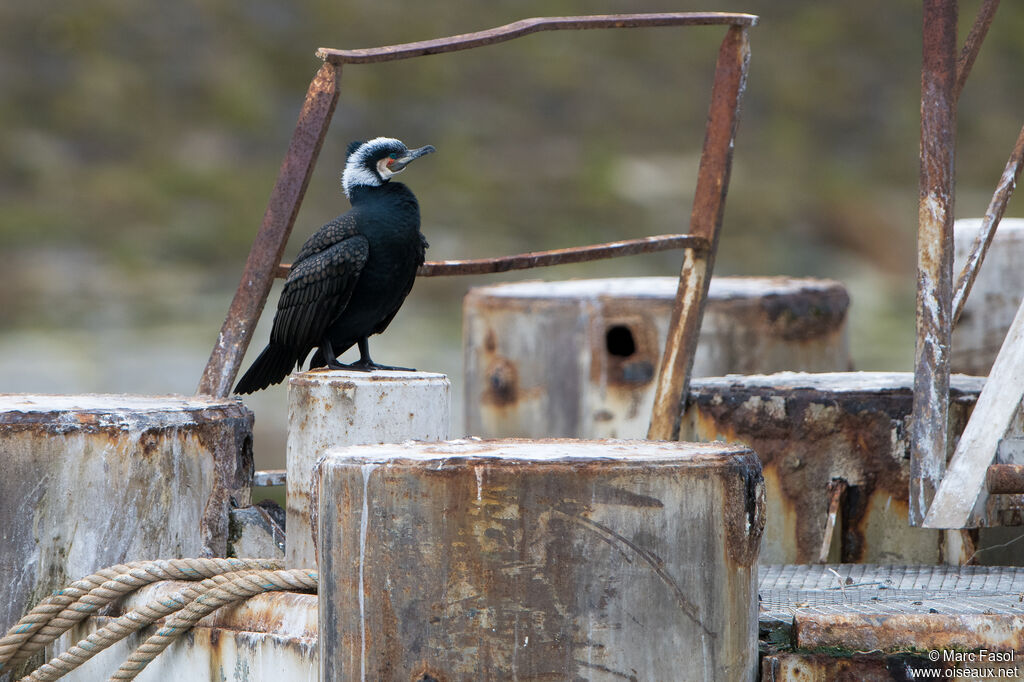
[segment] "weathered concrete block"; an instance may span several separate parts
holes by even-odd
[[[228,555],[240,558],[253,558],[284,559],[285,547],[284,510],[274,506],[281,518],[275,518],[267,507],[260,505],[231,509],[228,544]]]
[[[764,517],[763,486],[757,456],[742,446],[638,441],[468,441],[337,449],[328,453],[319,466],[321,680],[501,680],[522,679],[755,680],[757,664],[757,554]]]
[[[450,426],[450,383],[445,375],[421,372],[378,371],[370,372],[319,370],[293,374],[288,383],[289,409],[286,453],[287,465],[287,502],[286,565],[290,568],[311,568],[316,566],[315,511],[316,506],[312,496],[313,472],[318,459],[330,448],[347,445],[402,442],[408,440],[436,441],[448,438]]]
[[[870,372],[809,374],[784,372],[777,374],[694,379],[682,421],[681,438],[697,440],[725,440],[750,446],[762,460],[768,501],[767,518],[761,556],[763,563],[810,563],[817,560],[822,547],[829,508],[829,484],[839,478],[849,486],[841,501],[830,561],[849,563],[942,563],[944,532],[908,526],[910,424],[913,380],[912,374]],[[983,378],[953,375],[950,410],[950,444],[955,443],[980,392]]]
[[[0,576],[0,626],[4,631],[49,592],[108,565],[137,560],[225,555],[230,503],[248,504],[252,465],[252,414],[237,400],[116,395],[0,395]]]
[[[1024,218],[1002,218],[994,238],[965,306],[959,322],[953,331],[950,359],[953,371],[976,375],[986,376],[1000,348],[1024,294],[1024,268],[1020,267],[1024,259]],[[966,261],[981,225],[981,219],[962,219],[956,221],[954,227],[954,274],[958,276]]]
[[[464,301],[464,336],[467,433],[487,437],[520,436],[526,437],[645,438],[648,429],[655,387],[678,282],[673,276],[515,283],[471,289]],[[780,370],[845,371],[851,367],[845,324],[849,300],[845,287],[836,281],[792,278],[713,277],[694,361],[694,376],[775,372]]]

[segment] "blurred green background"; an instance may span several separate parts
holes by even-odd
[[[227,309],[317,61],[315,48],[376,46],[469,32],[536,15],[688,10],[747,11],[762,16],[752,35],[752,61],[716,273],[817,276],[841,279],[851,288],[851,343],[857,369],[911,370],[918,163],[921,19],[918,1],[833,3],[787,0],[714,3],[609,0],[331,3],[318,0],[154,3],[96,0],[87,3],[6,1],[0,13],[0,391],[192,393]],[[348,207],[337,181],[348,141],[384,135],[439,148],[402,177],[420,198],[431,259],[487,256],[686,230],[721,27],[540,34],[484,49],[381,65],[345,67],[339,105],[286,255],[290,259],[308,234]],[[956,217],[981,216],[1019,130],[1024,103],[1024,6],[1003,3],[960,103]],[[460,390],[460,300],[467,287],[499,280],[491,277],[421,280],[388,334],[373,343],[377,360],[449,373]],[[285,389],[278,387],[247,401],[257,412],[257,466],[282,465]],[[532,278],[676,273],[680,255],[669,253],[523,274]],[[961,36],[965,36],[979,2],[963,2]],[[269,319],[262,320],[252,351],[266,343]]]

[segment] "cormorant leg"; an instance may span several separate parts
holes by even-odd
[[[399,371],[417,371],[411,368],[381,365],[374,363],[370,356],[368,348],[368,339],[364,337],[358,340],[358,347],[360,354],[360,359],[346,366],[347,368],[360,371],[371,371],[375,369]]]
[[[325,335],[322,339],[319,348],[325,362],[325,368],[333,370],[345,369],[348,367],[338,361],[329,338]]]

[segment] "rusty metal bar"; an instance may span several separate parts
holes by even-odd
[[[793,634],[795,646],[802,650],[833,648],[845,651],[884,652],[943,650],[972,651],[982,649],[1010,651],[1019,651],[1024,644],[1024,618],[1018,612],[948,613],[863,613],[851,608],[848,612],[798,613],[793,618]],[[845,679],[880,679],[851,677]],[[801,679],[823,679],[803,677]]]
[[[282,486],[286,484],[287,476],[287,471],[284,469],[274,469],[270,470],[258,470],[254,472],[252,486],[259,487]]]
[[[200,382],[197,393],[224,397],[228,395],[264,306],[319,153],[337,102],[341,67],[326,62],[321,66],[310,85],[285,157],[270,197],[261,228],[253,243],[239,285]]]
[[[317,56],[329,63],[337,64],[350,63],[358,64],[400,60],[414,57],[465,50],[503,42],[540,31],[647,27],[712,25],[751,26],[756,24],[757,16],[748,14],[710,12],[712,13],[651,13],[531,18],[487,30],[443,38],[375,48],[348,50],[321,48],[317,51]]]
[[[986,35],[990,27],[999,4],[999,0],[985,0],[981,7],[966,40],[957,63],[957,75],[954,93],[954,99],[958,100]]]
[[[846,481],[842,479],[835,479],[828,484],[829,502],[829,506],[827,514],[822,543],[817,562],[822,564],[827,563],[839,510],[840,504],[848,486]]]
[[[707,239],[690,235],[660,235],[644,238],[540,252],[534,252],[505,257],[482,259],[427,262],[418,270],[418,275],[424,277],[497,273],[509,271],[583,262],[678,249],[689,248],[702,253],[708,251]]]
[[[663,358],[657,381],[648,438],[654,440],[674,440],[678,438],[682,404],[686,395],[722,223],[735,139],[750,57],[748,29],[744,26],[731,26],[720,47],[691,217],[690,234],[707,240],[709,247],[703,255],[690,248],[685,253]]]
[[[917,297],[914,398],[911,436],[910,525],[921,526],[946,466],[949,394],[952,287],[954,177],[956,111],[954,93],[956,78],[957,0],[923,0],[923,58],[921,92],[920,190],[919,205]]]
[[[464,260],[429,261],[419,268],[417,276],[424,277],[491,274],[509,271],[584,262],[677,249],[690,248],[702,253],[708,249],[707,240],[689,235],[661,235],[644,238],[539,252],[534,252],[502,257]],[[285,279],[292,268],[287,263],[277,267],[276,276]]]
[[[986,486],[989,494],[1024,494],[1024,465],[1014,464],[993,464],[988,467],[986,478]]]
[[[968,296],[992,241],[999,223],[1003,216],[1024,166],[1024,126],[1019,136],[985,214],[983,222],[967,260],[957,282],[953,299],[952,324],[955,326],[962,313]]]

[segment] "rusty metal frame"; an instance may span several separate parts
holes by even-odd
[[[284,272],[280,262],[336,105],[342,65],[384,62],[482,47],[542,31],[677,26],[723,25],[729,27],[719,53],[689,235],[674,235],[493,259],[426,263],[421,276],[485,273],[566,263],[674,248],[686,249],[669,339],[658,383],[657,401],[652,421],[650,438],[669,438],[678,433],[678,411],[688,380],[722,220],[734,140],[749,61],[748,29],[757,23],[756,15],[712,12],[708,13],[653,13],[532,18],[484,31],[413,43],[358,50],[319,49],[316,56],[325,61],[311,83],[259,232],[250,252],[242,277],[196,392],[223,397],[228,396],[276,276]]]
[[[925,525],[925,519],[945,471],[949,445],[947,441],[951,330],[960,315],[1024,165],[1024,131],[1023,127],[988,207],[982,225],[963,270],[953,286],[953,213],[955,181],[956,105],[999,4],[999,0],[984,0],[958,58],[956,54],[958,0],[924,0],[921,114],[921,159],[917,294],[917,340],[915,358],[915,388],[912,429],[910,525]],[[992,471],[992,476],[1004,484],[1005,471]]]

